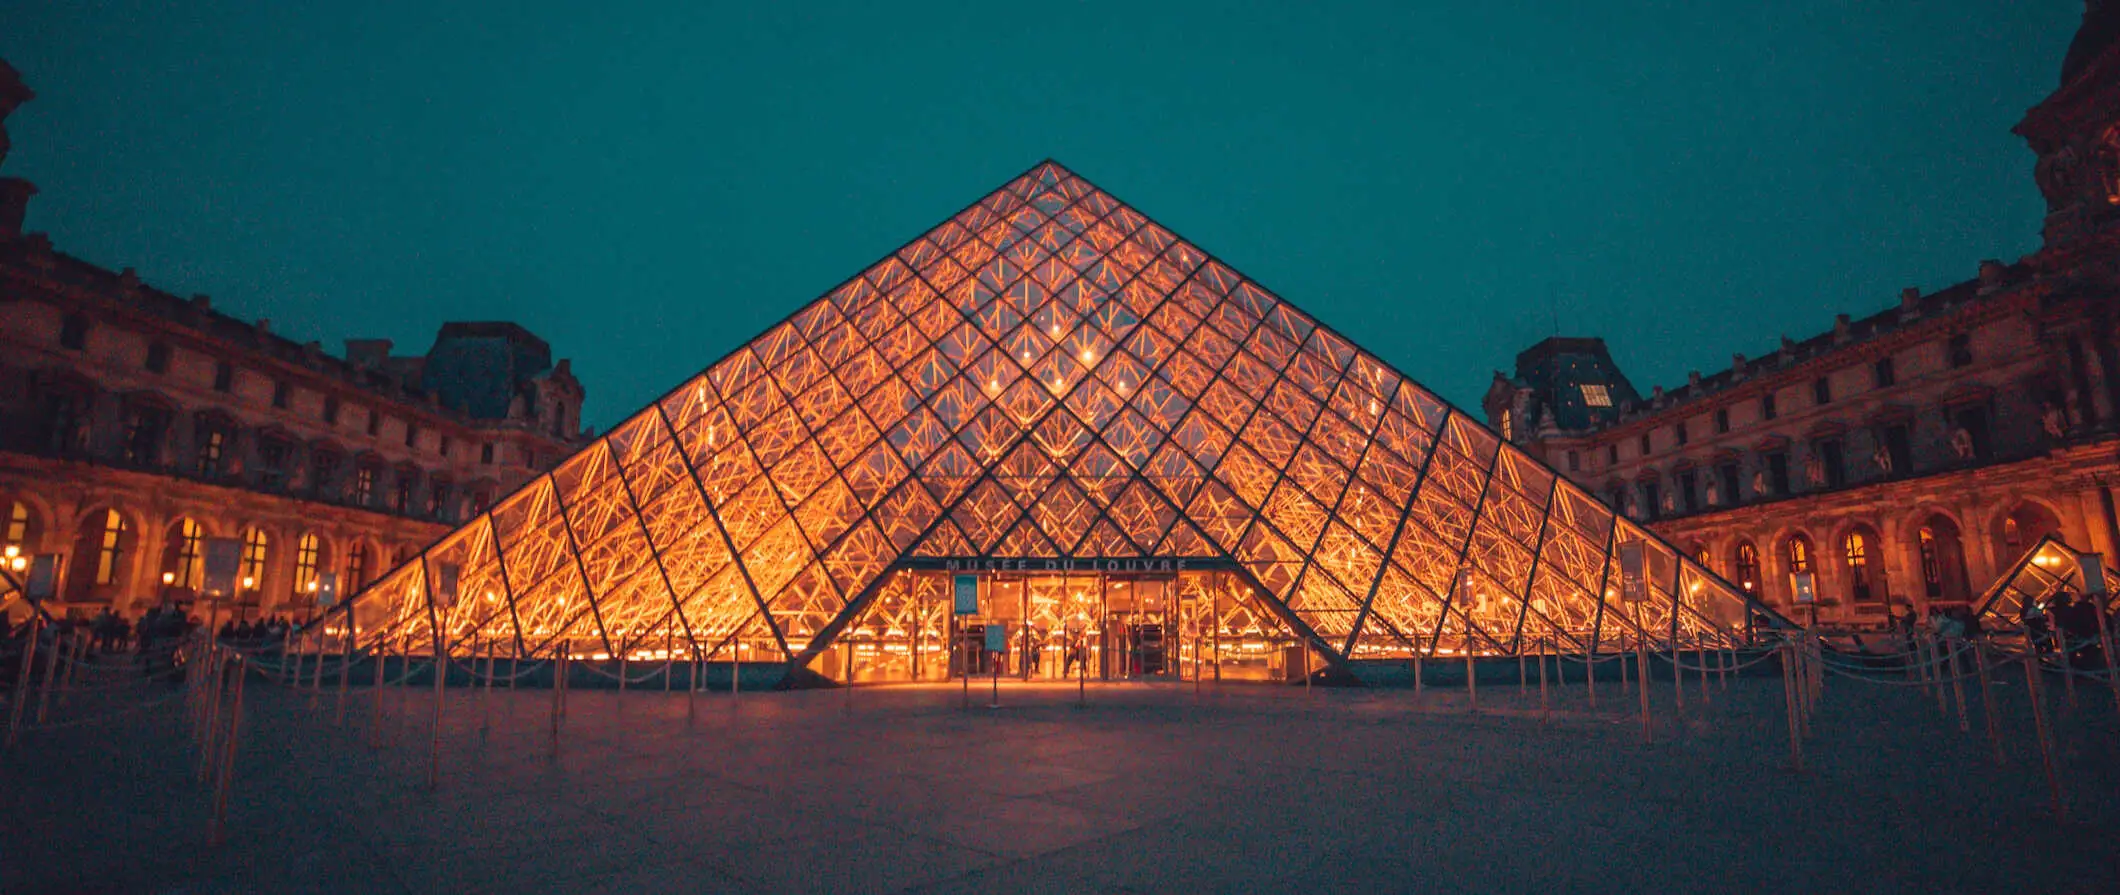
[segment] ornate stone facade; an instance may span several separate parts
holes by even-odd
[[[1491,422],[1511,438],[1733,581],[1799,616],[1849,624],[1883,623],[1888,611],[1970,601],[2047,532],[2112,558],[2120,531],[2114,508],[2120,470],[2120,331],[2116,326],[2120,247],[2120,157],[2120,11],[2094,2],[2065,67],[2063,86],[2017,126],[2039,157],[2035,180],[2050,204],[2043,248],[2016,263],[1983,262],[1972,280],[1926,295],[1908,288],[1895,306],[1856,320],[1841,314],[1829,331],[1753,359],[1737,354],[1727,369],[1639,398],[1597,339],[1550,339],[1520,354],[1515,376],[1497,373],[1484,403]],[[1792,574],[1814,572],[1816,605],[1795,607]]]
[[[129,269],[117,273],[58,252],[42,234],[22,234],[20,202],[34,192],[25,181],[0,181],[0,514],[0,542],[22,554],[60,556],[56,613],[110,606],[133,615],[165,597],[185,599],[201,584],[205,539],[230,537],[245,544],[237,602],[245,613],[308,614],[307,586],[329,571],[348,593],[587,442],[579,423],[583,390],[564,359],[553,363],[546,343],[512,323],[447,323],[426,355],[394,356],[386,340],[349,340],[344,359],[273,334],[268,321],[242,321],[214,310],[207,296],[180,298],[147,286]],[[12,68],[0,62],[0,120],[31,95]]]

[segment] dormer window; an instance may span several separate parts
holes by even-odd
[[[1595,383],[1584,383],[1579,386],[1585,405],[1592,407],[1604,407],[1608,408],[1613,406],[1607,385]]]
[[[84,350],[89,327],[89,320],[84,314],[75,313],[66,315],[62,322],[59,338],[61,347],[72,350]]]

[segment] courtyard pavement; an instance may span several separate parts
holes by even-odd
[[[425,790],[433,693],[423,687],[386,691],[381,725],[373,724],[374,699],[357,687],[338,728],[330,692],[317,701],[255,680],[249,688],[225,846],[206,846],[210,803],[174,701],[119,721],[31,733],[0,761],[0,892],[626,892],[1647,892],[2110,892],[2120,888],[2119,730],[2109,696],[2086,688],[2074,710],[2053,694],[2069,816],[2051,812],[2022,683],[1995,685],[2010,763],[1995,767],[1974,695],[1969,735],[1916,689],[1829,682],[1803,774],[1789,772],[1781,682],[1772,676],[1713,688],[1707,705],[1689,682],[1685,713],[1674,716],[1670,682],[1652,683],[1656,741],[1644,746],[1634,698],[1605,682],[1593,712],[1579,683],[1556,694],[1550,722],[1540,713],[1536,687],[1481,685],[1477,715],[1461,691],[1341,690],[1229,685],[1092,686],[1081,708],[1074,687],[1003,687],[998,708],[975,686],[967,711],[955,686],[699,696],[692,718],[683,693],[572,691],[557,756],[550,745],[548,691],[449,692],[438,791]]]

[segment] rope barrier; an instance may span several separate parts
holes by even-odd
[[[602,671],[592,664],[584,663],[584,670],[609,680],[621,681],[628,686],[639,684],[653,679],[659,674],[667,673],[670,668],[674,666],[674,660],[666,660],[661,669],[653,669],[636,678],[615,673]]]

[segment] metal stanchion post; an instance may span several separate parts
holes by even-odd
[[[1636,638],[1636,686],[1639,696],[1643,743],[1653,743],[1653,729],[1650,711],[1650,698],[1647,683],[1647,651],[1646,638]]]
[[[42,626],[42,616],[33,615],[25,630],[26,634],[13,695],[10,703],[9,724],[6,747],[11,750],[18,738],[23,710],[27,698],[28,686],[31,679],[37,643]]]
[[[2038,658],[2036,646],[2029,645],[2023,661],[2029,695],[2031,699],[2036,739],[2040,750],[2053,808],[2058,819],[2066,816],[2054,752],[2042,690],[2041,663]]]
[[[1478,712],[1476,669],[1472,653],[1468,645],[1464,654],[1468,700],[1468,711]]]
[[[1697,642],[1696,656],[1699,663],[1696,669],[1700,686],[1700,700],[1703,707],[1709,705],[1712,698],[1710,693],[1708,656],[1710,652],[1705,636]]]
[[[232,784],[243,704],[244,676],[240,658],[236,663],[236,678],[233,689],[233,703],[229,710],[226,729],[222,736],[222,754],[218,757],[212,821],[209,837],[209,845],[217,847],[224,842],[228,794]]]
[[[2057,664],[2064,682],[2065,702],[2072,716],[2077,707],[2076,683],[2071,653],[2071,647],[2068,633],[2059,629],[2057,624],[2052,636],[2057,646],[2056,650]]]
[[[439,760],[449,664],[445,631],[437,629],[435,633],[434,678],[434,706],[430,742],[430,762],[427,784],[429,790],[439,789]]]
[[[473,683],[480,686],[481,727],[480,732],[482,742],[490,730],[490,701],[495,677],[498,645],[497,641],[485,639],[482,645],[475,635],[472,667],[476,669],[476,654],[481,645],[484,649],[486,660],[485,675],[483,681]]]
[[[551,758],[557,759],[559,755],[559,733],[561,718],[562,681],[565,669],[565,652],[560,650],[552,660],[553,676],[549,724],[549,749]]]
[[[196,777],[201,783],[209,781],[211,772],[216,769],[220,732],[219,727],[222,698],[222,689],[225,683],[227,656],[216,649],[206,671],[210,676],[204,687],[205,700],[202,719],[199,762]]]
[[[1623,631],[1620,635],[1619,653],[1617,657],[1619,675],[1621,679],[1623,697],[1630,693],[1629,682],[1628,660],[1632,651],[1629,647],[1627,634]]]
[[[1597,707],[1597,685],[1598,661],[1596,657],[1596,644],[1595,631],[1592,636],[1585,638],[1584,661],[1586,690],[1589,709],[1594,712]]]
[[[2113,603],[2110,591],[2102,591],[2094,595],[2087,595],[2085,599],[2092,599],[2097,612],[2100,653],[2104,663],[2109,693],[2113,696],[2116,715],[2120,715],[2120,656],[2115,655],[2113,634],[2109,620]]]
[[[1991,744],[1994,759],[1997,767],[2006,765],[2006,758],[2000,734],[1986,651],[1986,644],[1984,639],[1974,644],[1976,669],[1983,702],[1984,727]]]
[[[1538,656],[1538,673],[1540,688],[1541,723],[1550,722],[1551,713],[1547,674],[1547,649],[1541,649]]]
[[[1970,728],[1959,658],[1960,646],[1965,641],[1948,639],[1944,641],[1947,651],[1947,669],[1956,703],[1958,726],[1961,733],[1969,732]]]
[[[343,728],[345,717],[345,705],[348,695],[350,674],[354,653],[351,633],[342,635],[342,662],[339,676],[334,725]]]
[[[1670,642],[1671,650],[1671,664],[1674,682],[1674,715],[1682,715],[1685,709],[1683,676],[1681,663],[1682,659],[1680,642],[1675,631]],[[1645,661],[1643,679],[1647,680],[1647,667]]]
[[[1796,650],[1792,643],[1783,643],[1779,664],[1781,668],[1785,694],[1785,706],[1787,714],[1790,753],[1792,770],[1798,773],[1803,771],[1802,725],[1799,716],[1797,689],[1797,672],[1795,658]]]
[[[1418,707],[1424,703],[1423,658],[1417,647],[1415,647],[1411,660],[1413,680],[1413,690]]]
[[[39,725],[46,723],[51,695],[55,685],[60,654],[66,647],[55,637],[54,642],[46,654],[46,664],[39,694],[36,721]]]
[[[376,649],[372,650],[371,657],[374,663],[374,678],[369,741],[371,748],[379,749],[382,745],[382,728],[384,704],[384,684],[385,676],[383,647],[379,643]]]

